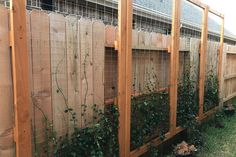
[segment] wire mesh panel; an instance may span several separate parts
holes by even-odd
[[[180,29],[181,33],[180,44],[179,67],[178,95],[178,101],[177,99],[178,104],[177,111],[177,126],[181,126],[185,128],[189,128],[189,125],[193,125],[191,122],[195,120],[199,110],[198,96],[199,74],[199,65],[200,43],[201,37],[203,24],[202,23],[203,13],[203,9],[185,0],[181,0],[181,27]]]
[[[133,21],[132,56],[132,89],[131,112],[131,151],[136,149],[145,144],[158,137],[162,140],[165,139],[165,135],[169,130],[169,95],[168,91],[169,79],[170,54],[168,52],[168,48],[170,44],[171,22],[171,12],[172,8],[171,5],[172,1],[152,1],[154,0],[142,1],[136,0],[133,5],[134,7]],[[139,7],[141,4],[143,8]]]
[[[220,39],[221,25],[222,19],[219,17],[211,13],[209,13],[208,20],[209,21],[208,28],[208,39],[207,44],[206,61],[207,59],[206,66],[205,86],[204,101],[204,112],[211,110],[219,104],[219,86],[218,75],[219,53]]]
[[[118,141],[118,112],[115,100],[117,96],[117,54],[114,43],[117,37],[117,13],[117,3],[111,3],[111,6],[105,6],[105,0],[100,4],[97,2],[87,2],[75,3],[69,2],[64,3],[61,11],[57,12],[45,10],[35,10],[31,8],[27,13],[27,24],[28,46],[30,54],[30,72],[31,82],[32,110],[33,150],[35,156],[99,156],[103,156],[111,154],[117,156],[119,152]],[[54,8],[58,7],[54,3],[49,7]],[[84,6],[82,10],[80,6]]]
[[[39,0],[27,0],[27,41],[29,56],[29,62],[31,105],[31,116],[33,151],[34,157],[45,156],[65,157],[76,156],[119,156],[118,132],[119,126],[119,114],[125,115],[124,122],[131,117],[131,124],[121,124],[125,132],[125,138],[130,135],[130,146],[131,156],[140,156],[155,144],[151,142],[159,143],[178,133],[178,129],[173,125],[176,117],[173,105],[177,105],[177,125],[186,128],[194,123],[199,110],[198,100],[200,61],[200,40],[202,33],[202,27],[203,9],[185,0],[181,0],[181,17],[180,38],[171,40],[172,26],[172,8],[175,1],[169,0],[134,0],[133,4],[132,41],[132,85],[131,112],[129,117],[124,113],[118,111],[117,98],[123,94],[118,83],[121,74],[120,63],[120,47],[129,47],[128,42],[117,41],[124,30],[118,30],[118,9],[117,0],[80,0],[76,1],[70,0],[57,0],[53,1]],[[3,46],[0,47],[0,58],[1,62],[0,71],[3,80],[0,84],[0,97],[2,101],[0,116],[1,123],[0,128],[0,156],[15,156],[12,132],[13,124],[12,116],[13,100],[11,68],[9,45],[9,10],[0,5],[0,16],[2,20],[0,32],[0,40]],[[204,111],[208,111],[214,108],[218,103],[219,42],[220,26],[221,18],[209,13],[208,38],[206,55]],[[172,77],[173,64],[177,64],[178,78],[177,104],[174,104],[176,99],[170,103],[171,97],[173,87],[176,83]],[[174,43],[179,40],[179,51],[177,59],[172,59]],[[126,93],[129,80],[129,74],[124,70],[125,86]],[[128,63],[129,59],[127,54],[121,56],[126,59],[125,70],[129,70]],[[9,1],[5,0],[0,0],[0,4],[7,6]],[[173,62],[178,60],[179,64]],[[147,153],[152,156],[151,152]]]

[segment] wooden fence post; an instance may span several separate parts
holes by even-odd
[[[16,157],[32,157],[31,135],[30,114],[30,98],[29,87],[28,52],[27,47],[26,24],[26,0],[11,0],[10,13],[10,24],[11,32],[10,37],[11,37],[12,57],[13,80],[14,92],[14,114],[15,119],[14,134],[14,139],[16,143]]]
[[[223,58],[224,44],[224,16],[220,18],[222,18],[221,32],[220,37],[219,57],[218,68],[218,74],[219,88],[219,92],[220,104],[222,107],[223,103],[223,88],[222,88],[224,80],[223,77],[223,64],[224,66],[223,62],[224,56]]]
[[[180,5],[181,1],[179,0],[173,0],[172,3],[173,3],[172,14],[172,23],[171,42],[171,48],[170,67],[170,94],[169,92],[170,100],[170,133],[173,134],[174,134],[176,130],[177,104],[178,79],[179,67],[179,56],[180,30]]]
[[[205,73],[206,55],[207,47],[208,29],[208,18],[209,8],[207,5],[204,9],[203,21],[201,22],[203,23],[202,28],[200,52],[200,64],[199,81],[199,117],[201,120],[204,116],[204,106],[203,108],[204,102],[204,97],[205,79]]]
[[[132,68],[132,19],[133,13],[132,4],[132,0],[119,0],[119,21],[118,46],[118,103],[120,116],[119,119],[119,136],[120,156],[123,157],[128,157],[130,154],[130,134],[131,104],[131,100]]]

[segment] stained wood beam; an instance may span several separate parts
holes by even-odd
[[[202,26],[201,43],[200,48],[200,64],[199,81],[199,115],[200,119],[204,116],[204,112],[203,108],[204,102],[204,92],[205,82],[206,60],[207,45],[208,31],[208,17],[209,9],[207,5],[205,9],[204,8],[204,13],[202,21],[203,25]]]
[[[178,83],[179,63],[179,58],[180,34],[180,6],[181,1],[179,0],[173,0],[172,3],[173,3],[172,8],[173,6],[172,15],[172,26],[171,41],[171,45],[170,64],[170,90],[169,94],[170,100],[170,134],[175,134],[176,129],[177,105],[177,93]]]
[[[219,91],[220,105],[223,105],[223,89],[222,87],[224,82],[223,71],[223,59],[225,59],[225,57],[223,57],[224,53],[223,55],[224,51],[224,18],[222,18],[221,30],[220,37],[220,44],[219,53],[218,58],[219,56],[218,63],[218,75],[219,87]]]
[[[29,73],[28,68],[29,70],[28,59],[29,57],[27,47],[26,24],[26,0],[10,0],[10,25],[11,31],[10,35],[12,54],[12,63],[13,75],[14,97],[14,112],[15,114],[14,139],[16,143],[16,157],[32,157],[31,134],[30,113],[30,103],[29,80]]]
[[[118,102],[120,116],[119,119],[120,128],[119,126],[119,136],[120,156],[123,157],[128,157],[130,153],[130,141],[131,109],[131,105],[132,73],[132,19],[133,15],[132,0],[119,0],[119,17],[118,15],[119,20],[118,27],[119,27],[118,36]]]

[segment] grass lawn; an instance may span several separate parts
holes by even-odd
[[[231,117],[226,117],[222,119],[223,125],[224,123],[224,128],[219,129],[212,126],[206,126],[206,127],[203,133],[205,145],[203,149],[198,155],[200,157],[236,157],[236,115],[235,115]]]

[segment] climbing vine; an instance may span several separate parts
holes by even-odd
[[[136,97],[132,97],[131,104],[131,149],[134,149],[141,146],[145,143],[158,136],[159,136],[163,141],[165,137],[165,133],[168,132],[169,126],[169,96],[168,92],[164,91],[156,91],[157,88],[155,83],[152,82],[149,78],[147,82],[146,81],[146,86],[147,92],[142,94],[141,95]],[[155,76],[151,77],[155,79]]]
[[[201,135],[200,129],[200,125],[197,120],[198,112],[199,108],[198,97],[198,93],[197,82],[192,78],[188,69],[185,69],[183,76],[183,80],[179,82],[178,89],[178,100],[177,119],[177,125],[187,129],[188,140],[190,140],[188,142],[195,145],[196,146],[202,146],[203,142],[202,133]]]
[[[40,111],[43,116],[45,139],[44,149],[44,153],[47,157],[51,156],[58,157],[97,157],[112,156],[114,157],[119,156],[118,131],[119,125],[118,119],[119,117],[118,107],[116,105],[112,105],[106,106],[103,111],[95,104],[87,104],[88,86],[86,71],[87,59],[89,55],[87,53],[84,58],[83,66],[84,78],[86,82],[86,88],[82,106],[81,117],[84,124],[82,128],[78,126],[77,121],[78,121],[76,113],[73,108],[71,108],[67,98],[63,90],[60,86],[58,75],[60,66],[63,62],[66,57],[63,57],[58,63],[55,70],[55,74],[56,92],[61,95],[64,101],[65,107],[64,114],[67,114],[69,118],[73,125],[74,132],[69,134],[68,128],[65,135],[58,137],[56,131],[53,127],[53,124],[49,120],[44,112],[37,103],[37,100],[33,95],[32,98],[35,107]],[[93,112],[92,123],[91,124],[87,122],[86,117],[87,108],[91,108]],[[35,150],[35,156],[38,156],[36,149]],[[34,142],[36,148],[36,137]],[[78,58],[74,55],[74,59]],[[67,123],[66,119],[64,123]]]
[[[84,128],[78,128],[76,123],[77,121],[76,114],[72,108],[69,108],[68,101],[63,92],[57,83],[58,93],[60,93],[64,99],[66,107],[65,109],[65,113],[69,114],[74,125],[74,133],[69,137],[67,133],[64,137],[59,138],[56,146],[54,146],[54,153],[53,153],[55,157],[97,157],[103,157],[111,153],[114,157],[119,155],[118,134],[118,119],[119,115],[118,110],[116,105],[112,105],[109,107],[105,108],[105,111],[101,111],[96,104],[87,104],[88,87],[88,83],[86,71],[87,60],[90,54],[86,53],[84,58],[83,65],[83,72],[86,85],[85,93],[83,103],[81,106],[82,111],[81,116],[84,123]],[[86,117],[86,111],[89,106],[93,111],[93,121],[92,119],[93,124],[88,124]],[[58,83],[57,78],[56,77],[56,81]],[[58,64],[57,68],[60,66]]]
[[[83,128],[76,128],[74,133],[72,134],[71,138],[66,137],[60,140],[57,149],[54,150],[54,156],[57,157],[93,157],[103,157],[107,155],[111,155],[111,153],[113,157],[119,156],[118,133],[118,119],[119,115],[117,106],[116,105],[112,105],[107,108],[105,112],[104,112],[99,109],[98,109],[96,105],[93,106],[93,111],[99,115],[100,119],[96,123],[91,126]]]
[[[204,110],[205,112],[210,110],[217,106],[218,106],[219,102],[219,93],[218,89],[219,87],[218,82],[218,78],[216,74],[214,74],[213,70],[210,70],[207,75],[206,77],[205,84],[204,101]]]

